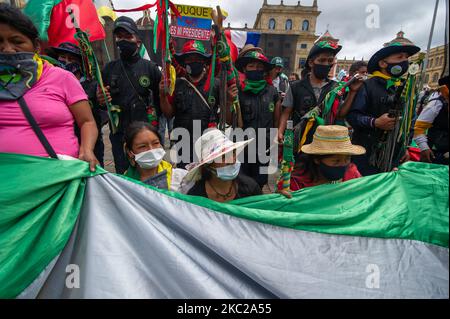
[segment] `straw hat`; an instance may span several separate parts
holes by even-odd
[[[325,125],[321,126],[318,126],[314,134],[312,143],[305,145],[301,148],[301,151],[307,154],[318,155],[360,155],[365,154],[366,151],[364,147],[357,145],[353,145],[350,140],[348,128],[337,125]]]
[[[212,129],[203,134],[194,144],[194,149],[196,154],[199,159],[199,162],[190,164],[185,168],[189,171],[185,177],[187,181],[198,181],[201,177],[199,168],[206,164],[211,163],[216,159],[221,157],[226,154],[236,150],[236,156],[244,149],[246,145],[253,141],[253,138],[248,140],[234,143],[221,131],[217,129]]]

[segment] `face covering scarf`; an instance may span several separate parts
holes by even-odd
[[[321,162],[319,166],[320,171],[323,176],[328,180],[332,182],[338,181],[342,180],[348,167],[348,165],[344,166],[339,166],[335,167],[333,166],[329,166]]]
[[[20,53],[8,54],[0,54],[0,100],[17,100],[27,92],[41,77],[43,70],[43,61],[38,54],[31,52],[18,52]]]
[[[121,58],[124,60],[127,60],[133,57],[137,54],[138,50],[138,45],[137,43],[125,40],[121,40],[117,42],[117,45],[119,49]]]

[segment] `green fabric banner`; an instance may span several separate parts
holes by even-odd
[[[29,0],[24,9],[24,13],[30,18],[39,31],[40,39],[44,41],[48,41],[48,36],[47,31],[50,25],[51,15],[54,6],[63,1],[61,0]]]
[[[384,238],[416,240],[447,247],[449,243],[449,173],[448,166],[413,162],[403,164],[397,172],[384,173],[348,181],[341,184],[330,184],[307,188],[293,193],[293,199],[288,199],[278,193],[244,198],[223,204],[202,197],[192,196],[162,190],[158,191],[212,210],[237,217],[288,228],[331,234]],[[138,181],[129,179],[146,187],[153,188]]]
[[[227,204],[218,203],[205,198],[158,190],[166,195],[208,208],[216,212],[283,227],[329,234],[415,240],[447,247],[449,239],[449,179],[447,166],[410,162],[400,167],[399,171],[352,180],[338,185],[332,184],[303,189],[294,193],[291,200],[277,194],[265,195],[241,199]],[[80,161],[68,161],[14,154],[0,153],[0,253],[0,298],[15,296],[28,286],[63,249],[75,224],[84,199],[85,186],[89,176],[107,173],[99,167],[95,173],[91,173],[87,163]],[[129,181],[154,189],[135,180]]]
[[[92,176],[87,163],[79,161],[67,161],[22,155],[0,153],[0,288],[0,298],[15,296],[30,284],[63,249],[69,238],[78,216],[83,201],[86,181],[85,177]],[[102,169],[97,173],[104,173]]]

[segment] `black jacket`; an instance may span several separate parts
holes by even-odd
[[[150,105],[155,108],[158,116],[161,114],[159,100],[159,83],[161,80],[161,73],[157,65],[153,62],[137,57],[131,62],[127,62],[120,59],[108,63],[104,68],[102,72],[103,79],[105,86],[110,86],[110,91],[112,99],[112,105],[117,105],[121,108],[119,124],[119,132],[123,132],[130,123],[134,121],[147,121],[147,109]],[[132,83],[127,79],[124,69],[126,70]]]

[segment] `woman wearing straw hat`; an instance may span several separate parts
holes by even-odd
[[[185,177],[182,183],[182,189],[187,185],[192,188],[186,194],[205,197],[218,202],[225,202],[240,198],[262,194],[261,189],[253,179],[240,173],[240,162],[236,160],[238,155],[252,139],[245,141],[234,143],[225,136],[224,133],[217,129],[211,129],[201,136],[195,143],[195,152],[199,158],[199,162],[188,165],[188,173]]]
[[[345,126],[331,125],[327,126],[319,126],[314,134],[312,143],[303,146],[301,150],[302,154],[291,175],[291,190],[294,191],[307,187],[315,186],[323,184],[342,182],[352,179],[362,177],[355,164],[351,163],[351,156],[364,154],[366,150],[362,147],[357,145],[352,145],[348,130]]]

